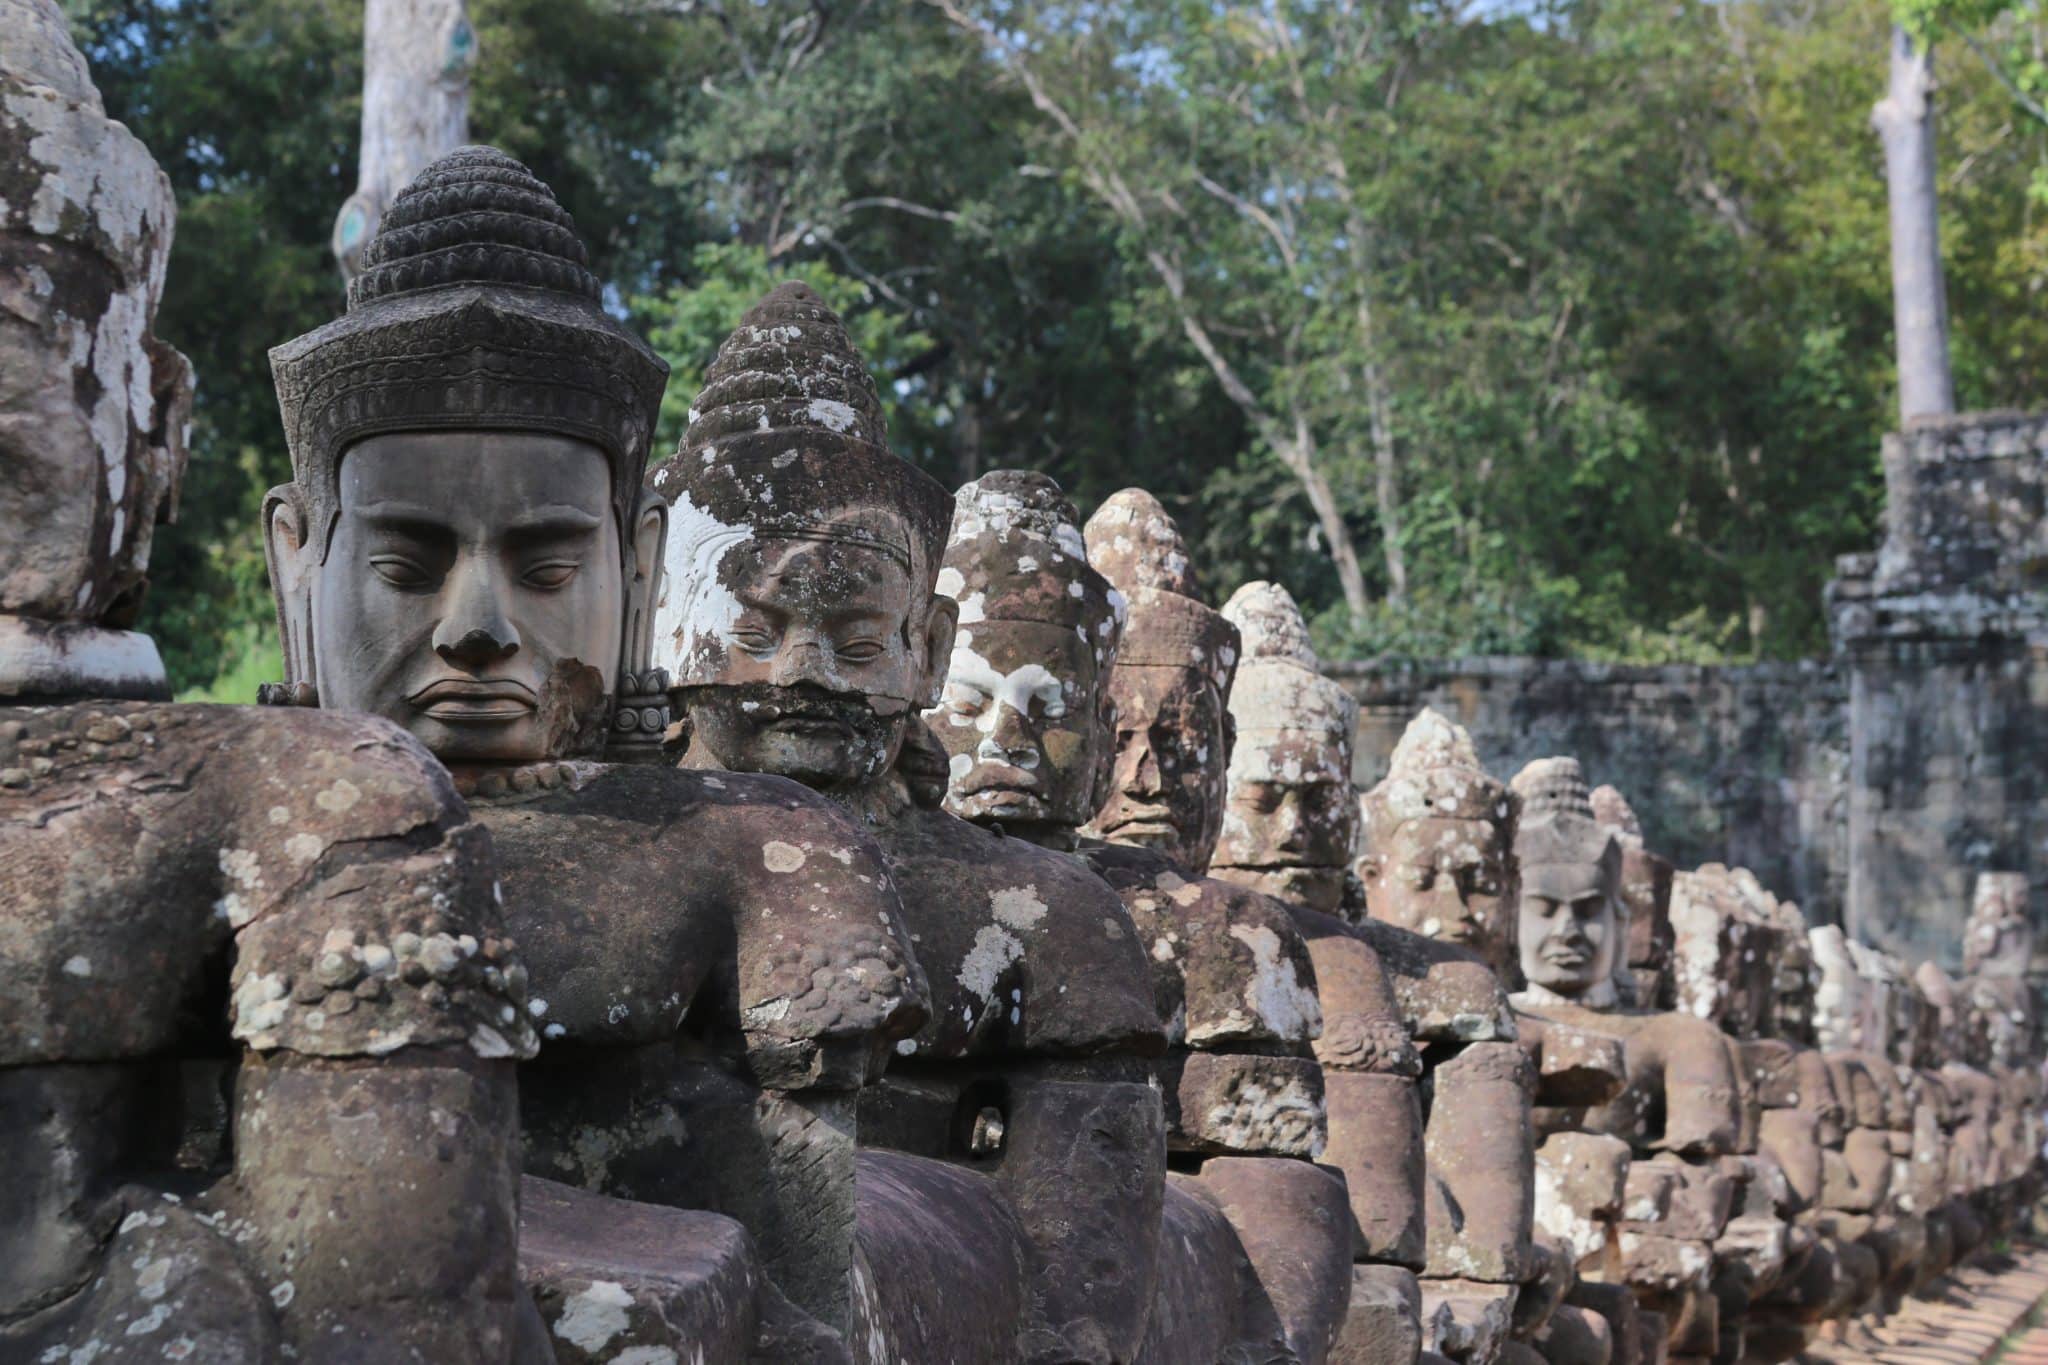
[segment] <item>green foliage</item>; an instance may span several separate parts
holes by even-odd
[[[469,0],[481,41],[472,130],[533,164],[575,215],[617,307],[675,366],[654,456],[673,449],[705,364],[743,308],[780,278],[804,278],[840,308],[878,376],[896,448],[950,484],[1005,465],[1052,472],[1084,508],[1130,483],[1154,489],[1187,529],[1212,594],[1255,576],[1285,580],[1312,611],[1326,652],[1359,656],[1498,652],[1697,662],[1811,654],[1825,647],[1819,596],[1835,555],[1874,544],[1881,493],[1876,448],[1894,403],[1881,153],[1867,126],[1895,16],[1941,43],[1940,185],[1959,395],[1968,406],[2037,405],[2048,381],[2048,124],[2029,109],[2048,87],[2037,7],[1963,0],[1846,0],[1558,0],[1480,7],[1402,0],[1371,6],[1160,0],[1106,6],[1007,0],[993,8],[1081,130],[1063,137],[1021,85],[932,5],[796,0],[689,6],[601,0]],[[147,617],[181,688],[241,700],[275,662],[258,518],[263,490],[289,476],[264,353],[341,307],[326,233],[354,183],[360,73],[360,0],[71,0],[106,100],[166,165],[182,205],[160,333],[191,355],[200,384],[181,520],[158,536]],[[1217,344],[1263,403],[1304,417],[1378,605],[1353,619],[1302,486],[1194,346],[1156,265],[1163,252]],[[1408,597],[1391,604],[1367,375],[1383,383]],[[1113,166],[1143,205],[1142,227],[1108,210],[1088,175]],[[1272,14],[1291,18],[1295,56],[1271,42]]]

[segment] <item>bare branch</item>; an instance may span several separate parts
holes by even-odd
[[[2048,125],[2048,109],[2022,91],[2001,66],[1973,35],[1964,32],[1961,36],[1964,42],[2006,90],[2016,104],[2038,121]]]
[[[847,201],[840,206],[840,212],[848,213],[869,208],[886,208],[929,219],[949,223],[959,223],[963,217],[956,211],[937,209],[891,196],[870,196]]]
[[[1196,183],[1205,191],[1264,229],[1285,262],[1290,274],[1298,273],[1298,260],[1296,251],[1288,235],[1270,213],[1216,182],[1198,169],[1195,173]]]

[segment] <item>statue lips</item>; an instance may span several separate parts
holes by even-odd
[[[1011,765],[989,763],[981,765],[962,783],[958,798],[961,805],[973,810],[977,816],[1015,820],[1034,820],[1048,818],[1049,810],[1038,780],[1029,772]]]
[[[1177,837],[1179,831],[1167,811],[1158,806],[1128,807],[1102,828],[1105,836],[1132,839]]]
[[[503,723],[523,718],[538,710],[538,698],[531,688],[517,680],[506,678],[442,677],[431,682],[407,697],[407,702],[428,716],[445,722],[491,724]]]

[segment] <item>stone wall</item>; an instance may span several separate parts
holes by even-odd
[[[1543,754],[1578,755],[1592,780],[1618,786],[1644,820],[1651,844],[1685,868],[1708,860],[1745,864],[1816,923],[1842,922],[1853,936],[1911,960],[1930,959],[1956,970],[1973,877],[1985,869],[2026,871],[2037,916],[2048,918],[2048,415],[1997,412],[1918,420],[1886,439],[1887,537],[1877,553],[1844,557],[1827,595],[1833,644],[1831,661],[1729,668],[1608,666],[1550,660],[1491,658],[1397,665],[1331,664],[1362,702],[1355,780],[1376,783],[1406,720],[1427,704],[1467,726],[1491,770],[1505,776]]]
[[[1563,753],[1580,757],[1590,780],[1622,789],[1644,821],[1650,844],[1686,867],[1713,860],[1747,865],[1781,894],[1800,903],[1813,922],[1831,922],[1840,910],[1846,878],[1846,810],[1849,743],[1845,728],[1845,691],[1838,673],[1825,664],[1773,664],[1735,668],[1618,666],[1522,658],[1478,658],[1402,665],[1331,664],[1327,670],[1345,681],[1362,703],[1353,778],[1366,787],[1380,780],[1403,727],[1422,705],[1434,707],[1467,728],[1490,770],[1506,778],[1532,758]]]

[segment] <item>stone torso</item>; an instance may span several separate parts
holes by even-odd
[[[931,1019],[904,1054],[926,1060],[997,1054],[1084,1055],[1114,1051],[1152,1053],[1161,1046],[1160,1022],[1151,1008],[1150,973],[1130,916],[1114,892],[1081,859],[1000,835],[938,810],[914,806],[877,831],[901,889],[916,952],[932,988]]]

